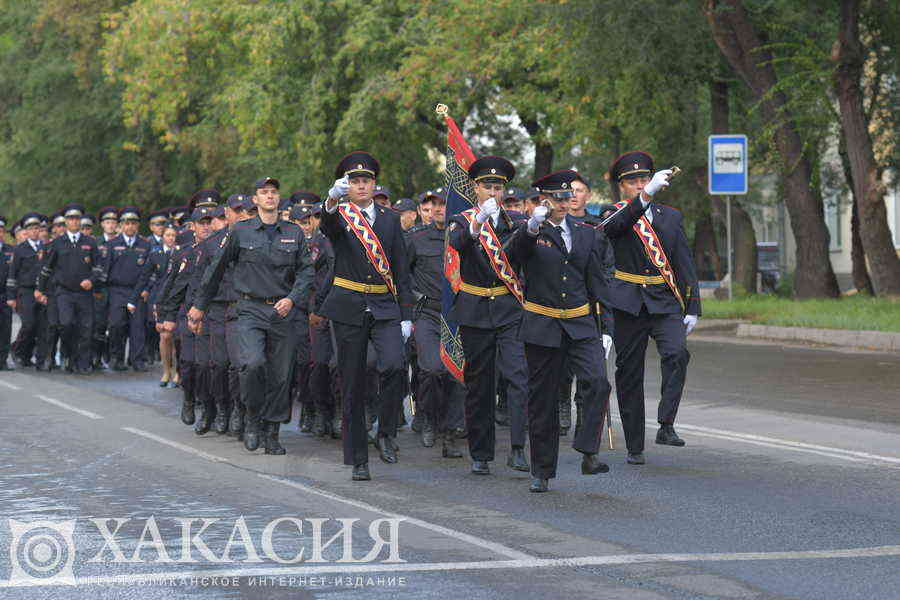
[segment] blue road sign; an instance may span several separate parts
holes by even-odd
[[[741,195],[747,193],[748,174],[747,137],[741,134],[729,134],[727,135],[710,135],[708,141],[708,152],[709,194],[714,195]]]

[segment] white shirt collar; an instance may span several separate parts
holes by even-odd
[[[68,235],[70,240],[73,244],[78,242],[79,238],[79,233],[81,232],[67,232]]]
[[[375,203],[373,200],[367,207],[361,209],[366,215],[371,224],[376,219]]]

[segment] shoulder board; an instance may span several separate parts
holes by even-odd
[[[669,205],[662,204],[658,204],[658,206],[666,208],[672,210],[676,212],[681,212],[680,210],[676,208]]]
[[[594,225],[596,224],[589,223],[582,221],[575,221],[575,225],[578,226],[590,228],[595,230],[600,229],[600,228],[599,224]]]

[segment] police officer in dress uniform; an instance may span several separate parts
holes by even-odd
[[[46,292],[39,301],[45,306],[47,318],[47,326],[46,330],[47,340],[46,346],[48,352],[46,361],[38,361],[46,365],[50,371],[61,366],[56,358],[58,353],[64,363],[68,364],[67,348],[61,344],[61,330],[57,300],[57,285],[56,281],[51,281]],[[50,239],[45,241],[44,246],[45,251],[44,258],[46,258],[46,250],[53,241],[65,233],[66,229],[66,220],[61,211],[57,211],[51,217]]]
[[[473,473],[483,475],[490,474],[489,463],[494,460],[495,444],[495,417],[497,372],[509,381],[507,394],[510,418],[511,451],[506,465],[521,472],[530,470],[524,452],[525,440],[525,408],[528,392],[524,346],[517,333],[522,314],[521,304],[497,275],[490,258],[479,239],[488,220],[499,242],[504,245],[516,227],[501,214],[498,202],[515,173],[513,165],[503,157],[487,156],[476,160],[467,171],[474,184],[479,206],[471,211],[471,222],[461,213],[450,220],[449,244],[459,253],[461,288],[454,301],[453,317],[459,324],[459,332],[466,360],[464,375],[466,384],[465,419]],[[517,265],[511,264],[512,272],[517,271]]]
[[[27,236],[25,240],[16,246],[6,282],[7,290],[7,304],[19,313],[21,321],[21,327],[16,341],[15,360],[19,367],[34,366],[43,371],[48,368],[44,362],[47,356],[46,317],[46,307],[35,299],[34,292],[44,253],[43,244],[40,239],[42,228],[42,215],[35,212],[28,212],[21,220],[22,227],[25,231]],[[32,356],[38,357],[38,364],[32,363]]]
[[[138,235],[141,216],[139,209],[133,206],[126,206],[118,213],[122,232],[108,244],[107,277],[109,296],[110,357],[114,361],[113,370],[126,371],[125,348],[127,340],[129,361],[135,371],[146,371],[145,358],[145,334],[147,286],[151,271],[150,259],[150,243]]]
[[[376,204],[372,198],[380,168],[378,161],[368,152],[356,151],[340,159],[335,171],[336,179],[325,203],[320,227],[331,243],[335,257],[333,284],[320,309],[320,314],[331,319],[335,334],[342,391],[343,417],[344,464],[353,466],[352,480],[370,480],[365,410],[367,353],[370,339],[376,354],[376,364],[380,379],[379,427],[376,442],[382,461],[396,463],[398,447],[395,440],[398,416],[405,390],[403,345],[412,333],[412,310],[411,285],[400,219],[396,212]]]
[[[279,440],[280,425],[291,419],[290,390],[299,335],[306,330],[306,312],[299,308],[306,305],[313,277],[313,267],[303,233],[297,225],[278,219],[279,181],[266,176],[255,183],[254,203],[258,206],[259,216],[238,223],[223,237],[218,251],[204,273],[194,303],[187,316],[190,326],[198,333],[211,303],[218,293],[222,279],[229,265],[234,265],[234,289],[238,297],[238,316],[241,394],[245,405],[244,443],[246,450],[255,451],[263,442],[266,454],[285,454]]]
[[[81,233],[81,220],[85,211],[83,206],[73,203],[66,206],[62,211],[66,225],[66,231],[51,242],[47,248],[35,289],[35,299],[42,303],[46,301],[46,293],[52,282],[56,287],[56,300],[62,343],[67,358],[66,371],[89,375],[91,371],[91,339],[94,315],[92,290],[104,283],[105,274],[100,253],[95,240],[91,237]]]
[[[572,195],[571,184],[578,175],[573,171],[561,171],[544,176],[531,184],[540,190],[544,204],[535,208],[524,229],[519,231],[510,244],[510,252],[524,267],[526,282],[526,299],[519,337],[524,341],[529,374],[528,417],[533,479],[530,492],[547,492],[550,479],[556,477],[559,443],[558,392],[567,364],[584,387],[584,423],[572,447],[583,454],[581,470],[584,475],[608,472],[608,466],[597,457],[611,387],[606,377],[605,362],[600,330],[593,313],[604,284],[602,264],[595,230],[576,221],[568,215],[568,202]]]
[[[440,357],[441,323],[441,299],[444,282],[444,250],[446,219],[446,200],[441,196],[433,195],[432,200],[432,223],[410,234],[408,241],[408,254],[416,307],[414,334],[419,369],[417,397],[417,416],[422,412],[422,444],[426,447],[433,446],[435,433],[442,438],[442,455],[446,458],[461,458],[463,453],[456,447],[456,438],[463,427],[464,415],[465,389],[449,372]]]
[[[6,242],[6,234],[7,222],[6,217],[0,215],[0,371],[8,369],[7,360],[10,352],[12,320],[12,309],[7,303],[7,281],[14,254],[14,247]]]
[[[673,428],[684,385],[690,355],[686,347],[686,338],[696,324],[701,309],[694,264],[684,231],[681,212],[673,208],[653,202],[654,195],[668,185],[672,170],[663,170],[653,174],[653,159],[645,152],[629,152],[616,159],[610,167],[610,175],[616,181],[627,207],[615,215],[604,229],[614,248],[616,270],[609,284],[608,302],[613,308],[615,325],[614,336],[617,355],[616,379],[619,408],[626,439],[629,464],[644,464],[644,365],[648,339],[653,336],[661,357],[662,387],[657,419],[660,426],[656,439],[657,444],[680,446],[685,445]],[[662,247],[664,257],[660,261],[652,260],[644,243]],[[634,228],[643,217],[645,235],[639,235]],[[673,288],[666,283],[665,272],[671,272],[674,278]]]

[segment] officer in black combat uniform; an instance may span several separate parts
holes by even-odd
[[[354,466],[352,480],[369,480],[367,437],[365,412],[367,348],[370,339],[375,350],[380,381],[379,427],[376,442],[382,460],[389,463],[397,462],[396,434],[398,417],[405,390],[403,345],[412,333],[412,303],[409,274],[400,219],[396,212],[376,204],[372,198],[380,168],[378,161],[369,153],[358,151],[347,155],[337,164],[334,183],[325,204],[320,228],[331,242],[335,255],[333,284],[320,310],[322,315],[331,319],[338,347],[338,361],[342,388],[344,439],[344,464]],[[346,195],[350,202],[340,203]]]
[[[414,334],[419,370],[417,400],[417,417],[421,413],[422,429],[421,433],[423,446],[433,447],[435,433],[442,438],[442,455],[447,458],[461,458],[463,453],[456,447],[456,439],[463,426],[463,407],[465,400],[465,389],[449,372],[440,357],[441,323],[441,297],[445,280],[444,271],[444,243],[446,223],[446,200],[441,196],[435,194],[432,198],[432,223],[409,234],[407,250],[416,302],[416,316]]]
[[[308,318],[305,310],[314,274],[310,255],[302,230],[295,224],[278,219],[279,182],[270,176],[256,181],[254,201],[260,211],[258,217],[237,223],[220,242],[221,246],[204,274],[193,306],[188,313],[189,325],[198,331],[211,302],[218,292],[221,280],[229,265],[234,264],[234,288],[240,299],[238,308],[241,386],[245,407],[244,446],[251,451],[256,450],[262,440],[267,454],[284,454],[285,450],[278,441],[280,424],[288,421],[291,413],[290,389],[299,334],[305,327],[298,320]]]
[[[7,304],[17,311],[21,319],[21,325],[16,344],[15,357],[18,367],[35,366],[42,371],[48,368],[44,362],[47,356],[46,315],[46,307],[35,299],[34,292],[42,261],[44,250],[40,237],[42,226],[42,215],[35,212],[29,212],[21,219],[22,227],[27,233],[26,239],[16,246],[6,283],[7,289]],[[31,361],[33,355],[39,359],[37,365]]]
[[[140,210],[128,205],[120,211],[119,218],[122,228],[121,234],[108,243],[107,276],[109,300],[110,355],[114,361],[113,370],[126,371],[125,348],[127,340],[129,361],[135,371],[146,371],[144,348],[145,344],[146,300],[150,293],[146,291],[151,272],[150,255],[150,243],[137,234],[141,219]]]
[[[518,231],[510,245],[509,252],[523,267],[527,283],[524,310],[519,336],[524,341],[529,373],[528,413],[532,468],[531,492],[547,492],[550,479],[556,476],[559,446],[558,391],[567,363],[584,388],[584,422],[572,447],[583,454],[581,469],[582,474],[602,473],[610,470],[597,457],[611,387],[607,379],[601,337],[594,311],[605,284],[596,231],[568,216],[568,200],[572,197],[571,184],[577,174],[573,171],[561,171],[544,176],[531,184],[540,190],[543,204],[535,208],[525,227]]]
[[[81,205],[72,203],[66,206],[62,212],[66,222],[66,232],[56,238],[49,244],[37,282],[35,298],[42,303],[47,289],[52,280],[56,285],[56,298],[62,342],[67,357],[66,371],[89,375],[91,371],[91,336],[93,329],[93,301],[92,290],[102,284],[105,275],[99,250],[94,239],[81,233],[81,220],[85,210]]]
[[[662,387],[657,419],[660,426],[656,438],[657,445],[683,446],[684,442],[676,433],[673,426],[682,395],[690,355],[686,347],[686,338],[696,324],[701,310],[697,279],[691,251],[684,232],[682,214],[676,209],[653,202],[655,193],[668,186],[672,171],[667,169],[653,173],[653,159],[645,152],[629,152],[617,158],[610,167],[610,175],[619,185],[625,208],[612,217],[604,229],[614,248],[616,269],[607,294],[608,302],[612,307],[615,321],[616,375],[618,402],[627,444],[629,464],[643,464],[645,413],[644,400],[644,367],[648,339],[653,336],[661,358]]]

